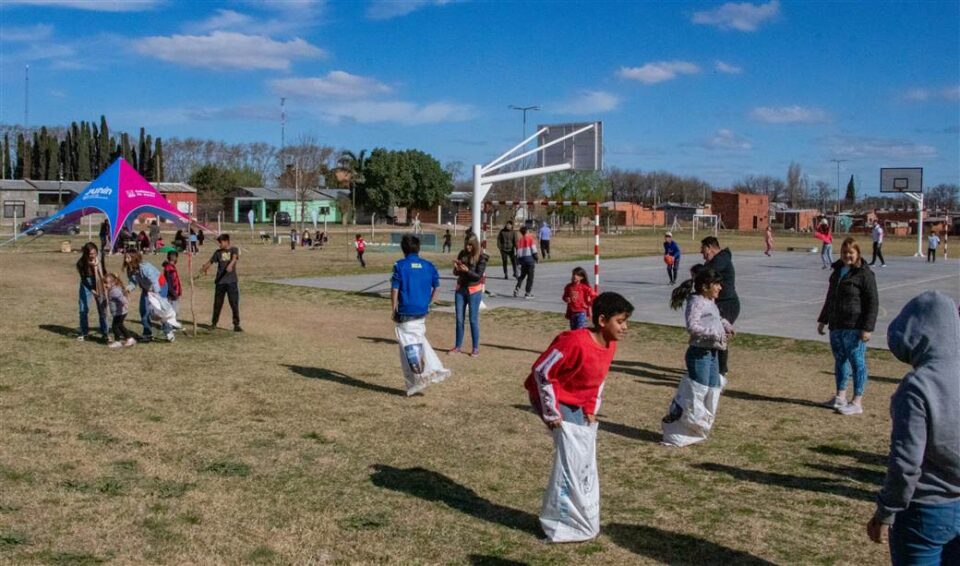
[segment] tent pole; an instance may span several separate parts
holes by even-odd
[[[188,271],[190,275],[190,300],[191,318],[193,322],[192,326],[193,328],[193,337],[197,338],[197,325],[194,300],[194,273],[192,267],[192,259],[193,255],[192,249],[188,248]]]

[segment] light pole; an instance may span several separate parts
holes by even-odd
[[[526,115],[528,111],[540,111],[540,105],[534,105],[522,107],[513,105],[509,105],[508,108],[522,112],[522,140],[526,140]],[[524,215],[524,223],[527,219],[526,177],[523,177],[522,182],[522,196]]]
[[[840,184],[840,163],[849,161],[845,159],[832,159],[829,161],[836,163],[837,169],[837,208],[834,223],[834,232],[836,232],[838,228],[839,224],[840,202],[841,200],[840,191],[841,191]]]

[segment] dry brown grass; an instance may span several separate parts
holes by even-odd
[[[5,308],[0,330],[0,561],[11,563],[372,563],[577,564],[692,563],[882,563],[887,551],[866,541],[862,525],[870,515],[888,435],[887,400],[905,368],[883,352],[871,352],[866,415],[848,419],[812,405],[830,396],[832,361],[824,344],[741,335],[732,355],[733,372],[712,438],[703,445],[679,451],[658,446],[658,424],[680,375],[684,342],[681,329],[635,324],[619,351],[606,390],[599,443],[603,535],[588,544],[552,546],[539,542],[535,519],[551,462],[551,442],[538,420],[524,409],[522,382],[532,360],[566,324],[558,315],[497,310],[482,315],[482,356],[446,358],[455,376],[420,397],[405,398],[385,299],[260,283],[259,278],[357,270],[345,240],[320,253],[247,245],[240,268],[244,334],[201,329],[197,339],[181,334],[174,344],[150,343],[119,352],[73,340],[76,317],[74,255],[50,252],[56,241],[43,240],[0,254],[0,302]],[[453,316],[437,313],[429,321],[431,340],[438,349],[452,345]],[[206,323],[212,298],[208,280],[200,280],[195,305]],[[396,256],[370,252],[371,269],[386,269]],[[643,251],[645,239],[622,239],[623,250]],[[583,245],[559,237],[558,256]]]

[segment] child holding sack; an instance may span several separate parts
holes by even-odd
[[[722,287],[720,274],[711,268],[700,268],[692,280],[686,281],[674,290],[671,299],[671,307],[676,310],[686,302],[685,315],[687,332],[690,336],[685,359],[688,374],[681,380],[667,415],[662,418],[663,444],[680,447],[705,440],[712,427],[724,381],[719,372],[719,353],[727,347],[727,341],[734,333],[732,325],[722,318],[715,302]]]
[[[124,325],[125,319],[128,313],[128,307],[129,301],[127,296],[127,292],[119,278],[116,274],[110,273],[105,276],[104,281],[104,285],[107,292],[107,296],[112,317],[112,330],[114,334],[114,341],[107,346],[114,349],[133,346],[136,342]]]
[[[634,310],[634,306],[618,293],[604,292],[593,303],[593,327],[566,331],[557,336],[545,352],[540,355],[525,382],[531,404],[553,435],[555,454],[553,470],[540,513],[540,523],[550,542],[576,542],[594,539],[599,533],[599,482],[596,464],[596,414],[600,406],[604,382],[616,350],[616,345],[627,329],[627,320]]]

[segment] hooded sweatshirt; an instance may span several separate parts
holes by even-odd
[[[732,254],[729,248],[725,248],[720,251],[710,260],[704,263],[704,267],[713,269],[722,277],[722,288],[719,296],[716,301],[718,303],[729,301],[738,300],[735,284],[735,270],[732,261]]]
[[[896,513],[903,511],[913,504],[937,505],[960,500],[960,320],[955,302],[940,291],[927,291],[911,300],[888,327],[887,336],[890,351],[901,361],[913,366],[913,371],[906,374],[891,400],[892,432],[888,469],[883,487],[879,495],[875,518],[884,523],[891,524]]]

